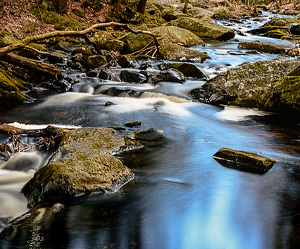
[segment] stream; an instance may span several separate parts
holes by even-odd
[[[105,81],[96,78],[86,77],[84,73],[73,71],[68,74],[78,81],[71,92],[55,94],[49,94],[34,103],[2,111],[0,115],[1,124],[17,122],[29,126],[45,127],[50,124],[80,127],[119,126],[129,121],[140,120],[142,124],[140,130],[152,128],[162,131],[167,141],[165,145],[130,154],[121,159],[135,173],[135,179],[124,186],[116,193],[75,198],[70,204],[65,206],[59,217],[54,220],[48,219],[37,224],[35,228],[11,239],[0,239],[0,249],[27,248],[57,248],[80,249],[96,248],[191,249],[248,249],[299,248],[300,172],[299,166],[300,150],[300,124],[292,120],[286,120],[276,115],[252,109],[229,106],[220,107],[194,102],[188,94],[191,89],[201,86],[205,81],[187,80],[184,84],[165,82],[158,85]],[[28,211],[26,199],[20,191],[36,170],[44,165],[49,157],[47,153],[32,152],[19,154],[0,166],[0,230],[5,221],[19,216]],[[287,56],[262,53],[238,49],[238,40],[223,42],[206,40],[207,46],[193,48],[207,53],[212,58],[202,63],[195,63],[209,78],[245,62],[283,58]],[[248,151],[272,158],[278,162],[264,175],[253,174],[223,167],[211,156],[222,147]],[[275,15],[263,11],[263,17],[249,19],[242,24],[219,22],[240,32],[235,38],[241,41],[253,41],[258,40],[288,48],[293,47],[295,42],[251,35],[245,31],[261,26]],[[145,92],[138,98],[130,97],[125,94],[117,97],[101,94],[110,87],[121,89],[130,89]],[[108,100],[116,105],[105,106]],[[5,137],[0,137],[0,142],[5,141]],[[155,67],[146,69],[153,72]]]

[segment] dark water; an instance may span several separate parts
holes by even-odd
[[[15,122],[30,124],[54,124],[78,126],[99,126],[120,125],[132,120],[139,120],[143,123],[141,129],[155,128],[162,131],[169,142],[164,146],[128,155],[122,158],[126,165],[134,171],[136,178],[116,193],[99,196],[96,195],[74,199],[66,207],[58,204],[58,215],[43,222],[37,220],[35,226],[0,241],[0,248],[123,248],[175,248],[234,249],[299,248],[300,172],[299,168],[300,148],[300,134],[299,123],[250,109],[231,107],[222,108],[189,101],[188,91],[204,83],[200,81],[187,81],[184,85],[166,82],[157,87],[147,84],[143,85],[113,82],[101,82],[97,79],[86,78],[83,74],[73,73],[80,81],[74,92],[57,94],[31,106],[24,106],[0,113],[0,122]],[[204,48],[194,48],[207,52],[213,59],[197,65],[210,77],[247,61],[252,62],[265,59],[286,58],[276,55],[251,53],[237,49],[238,42],[230,41],[224,43],[212,42]],[[20,189],[35,171],[12,171],[0,169],[0,217],[15,217],[27,211],[25,198],[20,194]],[[263,175],[258,175],[225,168],[211,157],[220,147],[225,147],[252,152],[275,159],[277,162],[271,170]],[[146,91],[141,98],[104,96],[100,93],[109,86]],[[260,40],[288,47],[295,45],[291,42],[247,35],[236,37],[240,40]],[[246,32],[248,26],[257,27],[270,18],[269,14],[259,20],[232,27]],[[30,156],[31,168],[43,166],[45,156],[33,152]],[[116,104],[108,107],[104,106],[108,100]],[[17,210],[12,212],[12,205]],[[19,160],[25,159],[22,154]]]

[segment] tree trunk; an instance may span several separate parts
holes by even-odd
[[[141,13],[142,14],[144,14],[146,6],[147,0],[140,0],[138,4],[138,6],[137,11]]]

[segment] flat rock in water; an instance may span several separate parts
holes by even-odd
[[[61,200],[67,197],[87,194],[92,192],[103,193],[116,191],[127,182],[133,179],[133,174],[130,169],[125,166],[120,160],[111,155],[113,152],[117,152],[129,146],[137,144],[131,140],[130,145],[123,137],[119,137],[114,134],[116,130],[109,128],[81,128],[68,131],[58,149],[50,160],[49,164],[43,167],[35,173],[34,177],[21,189],[28,199],[29,208],[41,203]]]
[[[276,161],[266,157],[260,156],[254,153],[250,153],[248,152],[235,150],[227,148],[221,148],[218,152],[213,155],[214,158],[224,166],[252,173],[263,174],[265,173],[272,168],[272,167],[276,162]]]

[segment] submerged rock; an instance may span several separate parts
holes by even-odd
[[[213,104],[229,104],[246,107],[256,107],[262,110],[280,112],[284,109],[277,109],[276,106],[282,108],[284,107],[291,111],[297,111],[296,103],[299,93],[298,84],[296,80],[298,76],[292,76],[287,73],[299,66],[300,62],[297,60],[267,60],[253,63],[245,63],[235,68],[230,69],[226,72],[222,73],[206,82],[202,87],[191,91],[191,95],[202,102]],[[290,89],[289,99],[293,100],[294,104],[283,105],[281,97],[277,97],[283,94],[278,90],[278,92],[274,92],[275,86],[281,82],[287,90]],[[271,106],[269,96],[273,96]],[[287,74],[288,74],[284,79],[280,80],[279,79]],[[282,89],[279,87],[276,89]]]
[[[243,171],[254,173],[263,174],[265,173],[272,168],[272,167],[276,162],[276,161],[269,158],[258,155],[254,153],[250,153],[248,152],[235,150],[227,148],[221,148],[218,152],[213,155],[214,158],[224,166],[231,168],[237,169]]]
[[[60,200],[67,197],[87,194],[93,192],[103,193],[114,191],[133,178],[133,173],[118,159],[110,154],[123,150],[127,146],[133,146],[133,142],[130,143],[122,137],[116,136],[114,130],[110,128],[79,128],[66,133],[58,149],[52,157],[49,164],[43,167],[35,173],[34,177],[21,189],[28,199],[28,205],[31,207],[44,202]]]
[[[222,26],[216,23],[195,18],[186,17],[182,17],[177,19],[170,22],[170,26],[171,25],[179,27],[190,30],[192,32],[198,36],[202,38],[202,37],[211,38],[224,41],[232,38],[236,35],[235,34],[233,30]]]

